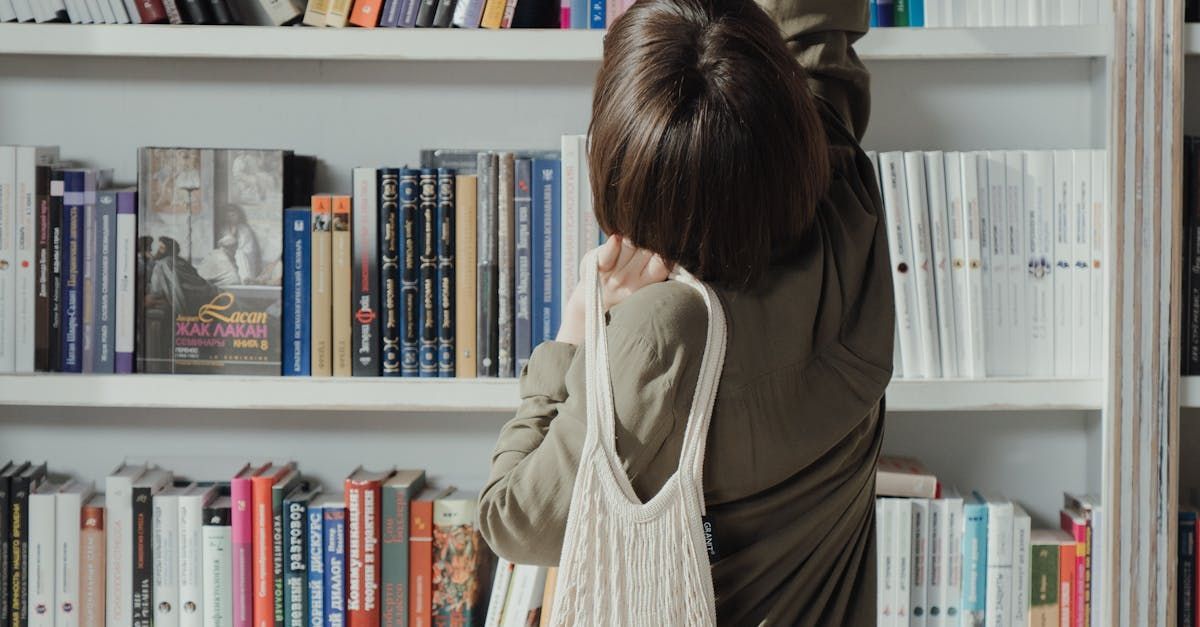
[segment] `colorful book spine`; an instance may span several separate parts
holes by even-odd
[[[494,29],[500,29],[506,4],[505,0],[486,0],[481,17],[480,24],[481,28]]]
[[[964,621],[981,626],[985,621],[986,609],[988,538],[988,504],[977,497],[966,500],[963,507],[964,528],[962,550],[962,595],[961,610]]]
[[[379,625],[380,619],[379,593],[381,573],[379,550],[381,527],[381,482],[377,475],[364,480],[348,478],[345,482],[346,518],[347,525],[346,622],[350,627],[367,627]]]
[[[37,466],[30,466],[14,478],[11,493],[10,510],[11,514],[10,527],[10,576],[9,603],[11,624],[24,626],[28,624],[29,611],[28,600],[30,561],[30,496],[46,477],[46,465]]]
[[[326,507],[323,511],[325,575],[323,601],[326,627],[344,627],[345,620],[345,509],[337,507]]]
[[[455,312],[456,306],[455,272],[456,260],[455,238],[456,222],[456,178],[454,170],[440,167],[437,171],[436,252],[436,281],[438,294],[437,307],[437,366],[438,376],[444,378],[454,377],[456,368],[456,337],[457,333]]]
[[[133,535],[132,548],[133,553],[132,606],[132,626],[137,627],[150,627],[154,624],[153,597],[153,547],[152,500],[154,493],[162,488],[148,481],[134,483],[132,494]]]
[[[354,195],[353,200],[353,268],[352,295],[354,306],[354,319],[352,340],[354,349],[353,376],[375,377],[380,375],[379,340],[379,284],[378,241],[378,204],[376,184],[376,170],[372,168],[355,168],[353,172]]]
[[[0,468],[0,625],[10,625],[10,610],[11,558],[11,511],[13,480],[16,475],[29,464],[17,465],[10,463]]]
[[[532,224],[532,203],[533,183],[532,160],[523,158],[515,160],[514,175],[515,247],[514,307],[514,345],[516,373],[520,374],[529,359],[534,345],[533,333],[532,244],[533,235]]]
[[[588,26],[589,29],[600,30],[607,28],[606,7],[606,2],[603,0],[588,0],[588,17],[589,21]]]
[[[400,15],[400,10],[403,4],[402,0],[386,0],[383,5],[380,15],[379,26],[383,28],[393,28],[397,26]]]
[[[51,174],[49,215],[50,225],[50,281],[49,292],[50,302],[48,359],[51,371],[57,372],[61,371],[62,355],[63,254],[63,219],[65,215],[64,203],[65,189],[65,172],[53,169]]]
[[[97,220],[97,204],[85,202],[83,213],[83,224],[82,307],[82,349],[81,356],[83,373],[93,372],[95,348],[95,307],[97,263],[98,258],[97,247],[97,235],[99,230]]]
[[[333,196],[332,201],[332,234],[331,238],[332,264],[332,313],[333,377],[348,377],[352,375],[353,349],[351,342],[352,279],[351,234],[351,202],[349,196]]]
[[[410,627],[432,627],[432,603],[433,531],[434,501],[438,495],[432,490],[426,490],[410,503],[410,520],[409,533],[410,551],[409,582],[410,586],[408,620]]]
[[[45,341],[39,342],[37,315],[40,308],[49,306],[40,282],[42,264],[37,253],[46,251],[39,237],[40,218],[45,214],[41,209],[48,197],[49,165],[58,158],[58,149],[53,147],[20,146],[15,149],[14,187],[14,268],[14,326],[15,372],[30,373],[35,371],[37,348],[45,346]]]
[[[325,618],[324,607],[324,509],[320,503],[313,501],[307,506],[307,528],[306,545],[307,573],[306,582],[308,627],[323,627]]]
[[[287,498],[308,490],[308,482],[303,479],[295,466],[291,464],[291,470],[271,486],[271,531],[272,557],[271,564],[273,588],[273,611],[274,627],[284,627],[287,617],[287,591],[286,587],[287,569],[287,509],[286,502]]]
[[[870,0],[869,5],[869,27],[874,28],[881,26],[878,21],[878,0]]]
[[[105,510],[103,497],[94,497],[82,507],[80,518],[80,559],[78,623],[80,627],[105,627],[105,603],[106,589],[105,566],[106,562],[105,547]]]
[[[418,239],[420,300],[419,305],[419,376],[424,377],[437,377],[438,307],[437,258],[436,244],[437,239],[437,175],[434,169],[422,169],[420,173],[418,215],[419,213]]]
[[[480,153],[478,157],[477,224],[477,332],[476,345],[477,377],[498,377],[498,282],[498,253],[497,206],[499,190],[497,173],[499,160],[495,153]]]
[[[253,623],[253,524],[252,520],[253,502],[253,492],[251,478],[238,476],[231,481],[232,516],[230,525],[232,548],[231,571],[233,627],[250,627]]]
[[[910,0],[894,0],[894,4],[893,8],[894,14],[894,27],[908,27],[910,24],[909,16]]]
[[[333,340],[332,317],[333,313],[332,284],[333,269],[332,258],[332,196],[318,195],[312,198],[311,268],[310,327],[312,342],[310,357],[312,375],[316,377],[327,377],[333,375]]]
[[[1088,616],[1087,596],[1088,592],[1087,577],[1088,542],[1088,531],[1086,519],[1081,513],[1069,510],[1061,510],[1060,515],[1060,527],[1075,539],[1075,555],[1074,564],[1075,568],[1072,587],[1072,606],[1071,623],[1072,627],[1086,627]]]
[[[38,166],[36,174],[36,225],[35,242],[36,296],[34,310],[34,333],[35,339],[34,370],[45,373],[52,369],[50,358],[50,302],[51,270],[50,259],[51,249],[50,240],[51,236],[49,191],[51,172],[50,166]]]
[[[133,373],[134,367],[137,267],[137,206],[135,190],[118,190],[117,197],[116,236],[114,273],[115,282],[114,297],[115,301],[114,360],[114,372],[121,374]]]
[[[400,173],[399,190],[399,215],[400,231],[398,256],[400,289],[398,321],[401,358],[401,375],[410,377],[418,376],[420,372],[420,261],[420,170],[404,169]]]
[[[925,27],[925,0],[906,0],[908,4],[908,26],[913,27]]]
[[[374,28],[379,25],[381,8],[379,0],[355,0],[353,3],[352,13],[349,22],[354,25],[365,28]]]
[[[381,337],[382,341],[381,360],[381,371],[383,376],[400,376],[399,265],[400,220],[399,215],[399,169],[386,168],[378,170],[379,222],[379,240],[381,299]]]
[[[498,281],[497,286],[497,328],[498,332],[497,355],[498,377],[514,377],[514,351],[513,298],[515,259],[514,253],[515,243],[514,232],[515,228],[514,213],[514,154],[505,152],[499,155],[498,165],[497,246]]]
[[[85,207],[85,172],[80,170],[64,171],[63,215],[62,220],[63,261],[62,268],[62,303],[60,329],[62,350],[60,372],[82,373],[83,324],[84,215]]]
[[[490,587],[490,554],[477,529],[476,510],[477,494],[457,492],[449,497],[437,499],[434,504],[433,565],[432,621],[434,625],[474,625],[483,620],[486,609],[486,596],[482,591]],[[464,576],[471,582],[466,585],[457,584]]]
[[[877,7],[876,14],[879,27],[891,27],[896,26],[895,17],[894,0],[873,0]]]
[[[455,374],[456,378],[474,378],[476,374],[476,299],[477,259],[476,252],[477,232],[472,226],[476,224],[477,198],[476,200],[478,175],[457,175],[456,186],[455,251],[455,293],[456,343]]]
[[[311,318],[311,211],[309,207],[292,207],[284,211],[284,251],[285,269],[283,279],[283,327],[286,333],[283,348],[283,376],[311,376],[311,350],[312,342],[310,322]]]
[[[380,594],[382,627],[404,627],[408,625],[409,607],[409,575],[410,553],[409,541],[410,507],[412,499],[425,485],[424,471],[401,471],[383,484],[381,491],[381,526],[380,555],[382,564]]]
[[[534,177],[538,185],[533,196],[533,214],[532,218],[533,236],[531,250],[533,262],[533,291],[535,306],[532,324],[534,346],[542,342],[553,340],[558,330],[561,304],[562,267],[556,261],[560,259],[562,241],[559,237],[562,210],[561,165],[558,160],[537,159],[533,161]]]

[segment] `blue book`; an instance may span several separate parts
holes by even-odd
[[[310,207],[293,207],[284,210],[284,232],[282,322],[284,341],[282,348],[282,375],[287,376],[311,376],[310,350],[311,346],[311,213]]]
[[[533,274],[532,278],[534,306],[532,325],[533,346],[554,339],[559,324],[560,278],[561,241],[559,236],[561,216],[560,171],[562,162],[552,159],[535,159],[532,164],[535,187],[532,199],[532,237],[531,251]]]
[[[439,293],[437,281],[437,170],[423,167],[420,171],[418,208],[419,220],[418,256],[419,271],[418,276],[420,291],[419,308],[419,377],[436,377],[438,373],[438,333]]]
[[[116,239],[117,193],[114,189],[98,192],[94,221],[96,231],[94,235],[96,245],[92,283],[93,320],[92,335],[93,348],[91,366],[92,372],[112,374],[115,370],[116,299]]]
[[[85,182],[86,172],[82,170],[67,170],[63,172],[64,186],[62,218],[61,321],[60,325],[61,349],[60,372],[81,373],[83,353],[83,293]]]
[[[316,500],[309,503],[307,510],[307,597],[308,627],[325,627],[324,598],[324,511],[322,505]]]
[[[456,208],[455,189],[456,182],[455,170],[447,168],[437,168],[437,200],[436,221],[437,227],[436,250],[436,281],[439,297],[437,303],[438,316],[437,373],[440,378],[454,378],[456,368],[455,284],[455,212]]]
[[[396,27],[408,28],[415,27],[417,17],[421,4],[421,0],[403,0],[402,4],[399,9],[399,15]]]
[[[308,584],[308,513],[309,505],[320,489],[295,489],[284,498],[282,505],[283,516],[281,522],[281,531],[285,553],[283,557],[284,574],[283,601],[285,627],[306,627],[309,623],[307,614]]]
[[[589,8],[588,13],[589,21],[588,28],[596,30],[603,30],[607,28],[606,19],[606,0],[588,0]]]
[[[962,585],[963,594],[961,606],[965,625],[983,625],[986,617],[988,511],[987,502],[974,493],[971,497],[964,499],[963,512]]]
[[[326,627],[344,627],[345,623],[346,574],[345,551],[345,508],[329,502],[323,509],[324,557],[325,572],[323,601]]]
[[[381,168],[377,172],[379,207],[379,252],[381,295],[381,367],[382,377],[401,377],[400,359],[399,290],[399,244],[400,240],[399,217],[399,169]]]
[[[419,284],[418,280],[419,266],[419,216],[418,212],[419,192],[419,170],[405,169],[400,172],[399,187],[399,220],[400,224],[398,248],[399,294],[399,311],[398,318],[402,376],[417,376],[419,372]]]
[[[386,0],[381,11],[379,27],[388,28],[396,27],[398,24],[403,3],[403,0]]]
[[[893,0],[875,0],[876,8],[876,16],[879,27],[891,27],[895,26],[895,19],[894,4]]]
[[[908,26],[913,27],[924,27],[925,23],[924,16],[924,0],[908,0],[909,20]]]
[[[878,21],[878,11],[877,0],[870,0],[869,5],[869,26],[873,28],[879,26]]]
[[[514,170],[515,272],[514,321],[514,351],[516,362],[516,374],[520,374],[530,357],[534,343],[532,320],[533,304],[532,279],[533,272],[532,253],[532,160],[525,158],[515,159]]]
[[[570,0],[570,25],[571,29],[588,29],[589,25],[589,0]]]

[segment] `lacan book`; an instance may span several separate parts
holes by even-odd
[[[279,375],[281,364],[282,223],[291,153],[277,150],[142,148],[139,155],[139,195],[138,228],[142,258],[138,260],[138,279],[143,294],[138,323],[142,349],[138,356],[138,371],[157,373],[203,373]]]

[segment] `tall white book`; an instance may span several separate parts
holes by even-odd
[[[916,287],[916,306],[918,325],[918,336],[922,346],[920,370],[926,378],[938,378],[942,376],[941,363],[941,353],[938,330],[936,294],[931,232],[927,199],[923,153],[912,151],[904,153],[904,168],[907,179],[908,213],[912,245],[914,282]]]
[[[925,624],[929,627],[941,627],[946,624],[944,614],[946,589],[945,580],[947,565],[943,564],[946,547],[944,543],[947,531],[945,519],[946,513],[946,502],[941,499],[928,500],[928,514],[929,518],[927,587],[925,608],[926,612]]]
[[[897,336],[903,374],[905,378],[926,378],[931,375],[924,368],[923,346],[920,337],[920,321],[917,311],[917,296],[910,225],[907,216],[907,203],[908,193],[903,154],[899,152],[884,152],[879,155],[881,194],[884,202],[885,216],[889,235],[888,240],[895,297]]]
[[[1006,253],[1008,261],[1005,293],[1003,303],[1010,324],[1005,345],[1004,369],[997,374],[1013,376],[1029,375],[1030,345],[1030,309],[1027,305],[1029,265],[1025,207],[1025,187],[1029,183],[1025,154],[1020,151],[1006,151],[1005,156]]]
[[[534,624],[542,603],[547,571],[545,567],[520,564],[515,567],[504,613],[502,627],[523,627]]]
[[[133,535],[132,514],[132,485],[148,470],[145,465],[122,464],[107,477],[105,482],[106,526],[106,625],[126,625],[132,623],[132,605],[133,553],[131,545]]]
[[[941,501],[945,508],[945,530],[943,566],[946,573],[944,580],[945,590],[944,594],[945,604],[942,614],[945,618],[945,625],[957,625],[961,615],[962,589],[963,499],[954,488],[944,488]]]
[[[911,515],[911,543],[910,547],[911,559],[909,570],[910,589],[909,622],[910,627],[927,627],[929,607],[930,536],[930,500],[922,498],[910,499]]]
[[[217,488],[211,485],[192,485],[178,495],[178,557],[179,573],[178,577],[179,591],[178,607],[179,623],[181,627],[201,627],[203,623],[203,605],[204,601],[202,555],[203,508],[216,496]]]
[[[16,146],[0,146],[0,373],[9,373],[14,371],[16,363],[15,339],[16,295],[16,185]]]
[[[503,624],[504,614],[512,581],[515,564],[503,557],[499,557],[492,583],[492,588],[487,611],[485,616],[484,627],[499,627]]]
[[[939,353],[942,377],[955,378],[959,376],[957,340],[961,335],[956,319],[957,301],[960,297],[955,291],[952,278],[953,258],[951,243],[951,220],[947,202],[944,152],[934,151],[924,153],[929,224],[931,244]]]
[[[37,167],[50,165],[58,159],[58,147],[18,146],[15,155],[15,261],[14,369],[17,373],[32,373],[34,368],[37,280],[36,236],[37,230]]]
[[[1091,308],[1101,306],[1099,301],[1092,302],[1092,282],[1090,258],[1092,230],[1091,221],[1091,152],[1087,150],[1075,150],[1072,154],[1072,174],[1073,250],[1070,258],[1072,265],[1070,322],[1072,330],[1072,350],[1070,376],[1088,377],[1092,359]]]
[[[61,482],[50,480],[44,482],[28,495],[28,548],[26,572],[28,627],[54,627],[56,614],[55,581],[56,541],[56,493],[63,487]]]
[[[1092,272],[1091,299],[1093,303],[1107,303],[1104,283],[1104,277],[1107,272],[1105,250],[1106,217],[1109,189],[1108,185],[1107,152],[1103,150],[1092,151],[1092,192],[1091,197],[1092,207],[1091,268]],[[1091,340],[1093,351],[1089,375],[1093,377],[1103,376],[1104,307],[1094,305],[1091,309]]]
[[[901,626],[908,625],[910,620],[911,584],[911,562],[913,554],[912,540],[912,499],[893,499],[893,506],[895,510],[893,519],[894,533],[893,557],[895,564],[896,584],[894,589],[895,597],[895,623]]]
[[[129,202],[125,198],[125,192],[118,192],[117,202],[115,260],[115,331],[114,336],[115,368],[118,373],[132,371],[135,345],[136,310],[136,261],[137,229],[136,198]]]
[[[213,508],[218,514],[212,519],[206,519],[201,529],[202,586],[204,593],[204,601],[202,609],[203,623],[205,627],[233,627],[232,588],[232,537],[229,517],[230,501],[228,495],[215,498]]]
[[[179,496],[187,488],[171,486],[152,496],[152,541],[153,597],[154,617],[153,624],[157,627],[179,627],[179,621]]]
[[[944,187],[945,191],[947,222],[949,226],[950,267],[952,290],[954,297],[954,317],[956,329],[955,356],[958,376],[973,377],[971,360],[970,311],[968,280],[969,261],[968,257],[966,213],[963,207],[964,197],[963,157],[960,152],[951,151],[944,154],[943,165],[945,176]]]
[[[1013,532],[1012,543],[1013,555],[1012,559],[1013,569],[1012,625],[1016,627],[1023,627],[1029,624],[1031,593],[1031,519],[1028,513],[1018,504],[1013,504]]]
[[[1055,347],[1054,256],[1054,161],[1051,151],[1029,151],[1026,156],[1025,215],[1027,249],[1026,299],[1028,328],[1028,348],[1027,369],[1023,374],[1031,376],[1049,376],[1054,374]]]
[[[54,624],[58,627],[76,627],[81,623],[79,609],[81,605],[80,588],[82,573],[80,568],[81,554],[81,514],[83,505],[93,496],[95,486],[90,482],[72,480],[67,482],[55,496],[55,538],[56,554],[54,574],[55,592]]]
[[[986,571],[987,575],[985,624],[1005,627],[1012,625],[1013,571],[1013,504],[1008,500],[996,494],[976,492],[976,496],[987,504],[987,560]]]
[[[1074,364],[1073,345],[1074,334],[1072,301],[1075,273],[1073,261],[1075,250],[1076,216],[1074,199],[1073,153],[1068,150],[1056,150],[1053,154],[1054,183],[1053,188],[1053,317],[1054,363],[1053,374],[1058,377],[1072,377]]]
[[[990,151],[986,155],[988,193],[986,206],[981,205],[981,227],[987,231],[987,248],[985,252],[984,282],[987,287],[984,300],[985,344],[988,348],[985,358],[985,366],[988,375],[1007,374],[1010,330],[1012,323],[1007,302],[1009,292],[1008,273],[1007,182],[1006,154],[1000,151]]]
[[[960,360],[960,376],[978,378],[986,376],[986,351],[984,313],[984,247],[982,214],[986,206],[989,188],[987,179],[988,169],[985,154],[976,152],[962,154],[960,158],[960,169],[962,173],[961,207],[965,249],[964,258],[964,309],[958,319],[958,326],[962,331],[960,338]]]
[[[894,537],[894,510],[892,506],[892,499],[882,498],[876,501],[877,565],[877,626],[882,627],[892,627],[899,624],[894,620],[895,582],[894,572],[895,568],[893,551]]]
[[[562,135],[561,140],[562,174],[561,187],[561,210],[559,236],[561,253],[560,283],[561,307],[565,308],[578,280],[579,265],[581,260],[578,253],[581,209],[581,166],[583,157],[582,144],[579,135]]]
[[[893,338],[893,379],[901,379],[905,377],[903,366],[903,360],[901,352],[899,321],[897,316],[895,323],[896,326]],[[877,184],[882,193],[882,176],[880,171],[879,154],[875,151],[867,151],[867,157],[871,164],[873,173],[876,179]],[[893,263],[893,274],[895,273],[894,262]]]

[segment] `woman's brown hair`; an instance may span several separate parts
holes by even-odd
[[[816,208],[828,185],[829,171],[826,137],[805,73],[788,51],[778,26],[751,0],[638,0],[608,31],[594,95],[589,156],[597,220],[606,233],[620,235],[711,282],[734,287],[750,287],[764,277],[774,255],[797,244],[811,225]]]

